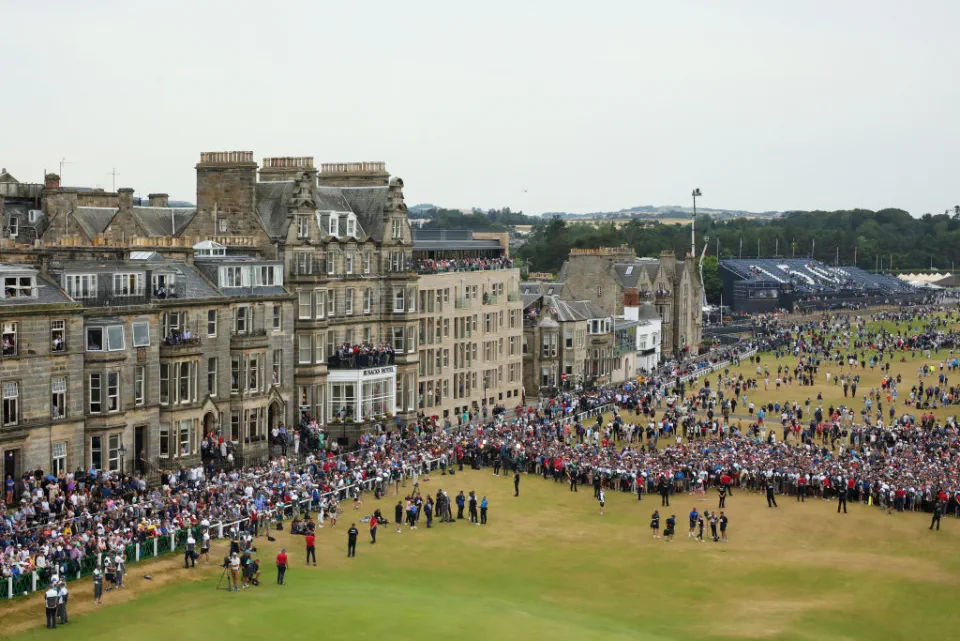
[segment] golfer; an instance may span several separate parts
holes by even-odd
[[[285,585],[285,573],[288,561],[285,548],[282,548],[276,558],[277,574],[277,585]]]

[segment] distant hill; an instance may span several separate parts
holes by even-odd
[[[541,215],[547,217],[560,217],[561,219],[572,220],[580,219],[635,218],[655,220],[660,219],[673,219],[691,217],[693,208],[676,205],[656,206],[646,205],[627,208],[616,211],[575,214],[564,212],[546,212]],[[696,213],[708,215],[719,220],[741,218],[770,219],[779,216],[782,212],[771,211],[763,212],[753,212],[742,210],[732,210],[698,207]]]
[[[544,212],[541,216],[545,218],[559,217],[566,220],[591,219],[595,220],[610,219],[638,218],[652,220],[690,218],[693,208],[676,205],[655,206],[651,205],[643,205],[630,207],[616,211],[598,212],[579,214],[564,212]],[[698,214],[709,215],[718,220],[726,220],[738,218],[769,219],[782,215],[783,212],[771,211],[757,212],[697,207]],[[408,207],[409,213],[415,218],[424,218],[427,212],[444,208],[430,203],[422,203]],[[472,209],[457,208],[460,212],[467,213],[481,211],[478,209]]]

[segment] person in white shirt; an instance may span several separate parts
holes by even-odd
[[[55,629],[57,626],[57,612],[59,604],[59,591],[54,583],[46,592],[44,596],[46,616],[46,627],[49,629]]]

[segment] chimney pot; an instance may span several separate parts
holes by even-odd
[[[60,188],[60,176],[54,173],[49,173],[45,175],[45,188],[51,190]]]
[[[165,193],[152,193],[148,194],[149,206],[154,207],[164,207],[164,208],[169,206],[169,195]]]

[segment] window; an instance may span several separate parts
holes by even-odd
[[[316,318],[325,318],[325,312],[326,290],[316,290],[314,293],[314,298],[316,309]]]
[[[66,397],[67,383],[65,377],[54,377],[51,381],[51,390],[52,394],[51,403],[51,417],[54,419],[66,418]]]
[[[368,275],[371,271],[371,256],[370,252],[363,252],[363,273]]]
[[[312,348],[311,337],[308,335],[300,335],[297,337],[299,342],[298,349],[298,364],[308,364],[312,362]]]
[[[196,388],[198,361],[186,361],[184,362],[177,362],[172,364],[173,372],[172,391],[176,396],[174,402],[184,404],[195,402],[197,397],[196,392]]]
[[[134,371],[134,388],[135,406],[141,406],[145,404],[146,372],[145,366],[137,365]]]
[[[213,357],[208,358],[207,375],[207,380],[208,394],[212,397],[216,397],[217,393],[218,358]]]
[[[566,331],[565,336],[565,348],[569,349],[573,349],[573,335],[572,331]],[[513,340],[511,337],[511,341]]]
[[[333,251],[329,251],[327,255],[327,275],[334,275],[336,272],[336,255]]]
[[[18,353],[18,323],[14,322],[5,322],[2,326],[2,353],[4,357],[16,356]]]
[[[602,286],[598,286],[597,289],[597,296],[600,297],[602,296]]]
[[[347,215],[346,228],[346,232],[348,236],[353,237],[357,237],[356,228],[356,217],[352,214]]]
[[[338,236],[339,226],[339,216],[332,212],[329,216],[328,227],[328,231],[330,235],[334,236]]]
[[[353,274],[353,263],[354,257],[352,252],[346,252],[344,260],[344,268],[345,274]]]
[[[193,420],[186,419],[179,421],[179,445],[178,449],[180,456],[185,456],[192,453],[191,447]]]
[[[236,442],[240,441],[241,427],[241,417],[238,411],[231,414],[231,426],[230,437],[231,441]]]
[[[150,345],[149,327],[149,323],[145,321],[139,321],[132,324],[134,347],[145,347]]]
[[[405,291],[403,288],[399,288],[394,291],[394,312],[405,312]]]
[[[390,271],[397,272],[403,271],[404,269],[403,252],[398,251],[390,252]]]
[[[336,305],[335,290],[327,290],[327,313],[328,317],[334,317],[336,314]]]
[[[319,364],[324,362],[324,333],[319,333],[314,335],[314,361]]]
[[[308,216],[304,215],[297,215],[297,238],[303,239],[304,238],[308,238],[309,234],[308,225]]]
[[[231,357],[231,393],[238,393],[240,389],[241,361],[240,357]]]
[[[310,319],[312,315],[312,311],[311,292],[307,291],[300,291],[298,294],[298,317],[301,319]]]
[[[167,296],[175,294],[175,276],[172,274],[154,274],[152,277],[152,291],[153,295],[164,300]]]
[[[280,331],[282,328],[282,309],[281,305],[273,305],[272,323],[272,327],[274,331]]]
[[[295,264],[296,269],[294,273],[300,275],[308,275],[314,272],[311,263],[311,254],[308,252],[295,252],[296,261]]]
[[[330,399],[331,417],[346,418],[351,418],[355,416],[356,383],[345,383],[339,384],[335,383],[331,385],[331,395]]]
[[[73,298],[88,298],[96,296],[98,290],[96,274],[72,274],[70,275],[64,275],[64,288],[69,296]]]
[[[9,236],[12,238],[16,238],[18,234],[19,218],[12,215],[9,219],[9,227],[8,225]]]
[[[113,275],[113,292],[114,296],[133,296],[143,294],[143,275],[138,273],[120,273]]]
[[[120,374],[116,372],[107,373],[107,412],[118,412],[120,409]]]
[[[260,365],[261,367],[260,355],[256,354],[252,354],[249,356],[248,369],[248,390],[254,392],[260,389]]]
[[[89,412],[92,414],[100,413],[102,410],[102,374],[98,373],[91,373],[89,376]]]
[[[92,328],[87,328],[86,345],[87,351],[103,351],[103,328],[99,327],[94,327]]]
[[[217,333],[217,310],[208,310],[207,315],[207,333],[208,337],[215,337]]]
[[[402,222],[398,219],[394,219],[391,223],[391,228],[392,232],[390,237],[395,240],[402,238]]]
[[[67,465],[67,444],[64,440],[59,442],[54,442],[52,446],[52,468],[51,473],[56,476],[58,476],[62,473],[66,473]]]
[[[107,326],[107,347],[108,351],[122,351],[124,348],[124,336],[123,327],[118,325],[119,326]]]
[[[102,437],[98,436],[91,436],[91,467],[98,470],[102,469]]]
[[[277,349],[273,352],[272,375],[272,385],[281,385],[282,358],[282,350]],[[320,341],[318,339],[317,344],[321,345]]]
[[[20,391],[20,383],[12,382],[3,383],[3,425],[16,425],[19,419]]]
[[[53,320],[51,323],[51,351],[55,353],[60,353],[66,351],[65,332],[65,320]]]
[[[221,287],[242,287],[242,270],[240,266],[227,266],[225,267],[221,267],[221,280],[220,278]]]
[[[159,401],[161,405],[167,405],[169,402],[169,372],[170,366],[165,363],[161,363],[159,367]]]
[[[3,278],[3,285],[2,295],[6,298],[15,298],[34,297],[36,293],[33,276],[20,277],[12,276]]]
[[[159,457],[164,458],[168,458],[170,455],[170,447],[169,424],[160,424],[159,429]]]
[[[227,220],[221,218],[219,221],[219,232],[222,233],[227,233]]]
[[[404,346],[404,327],[392,327],[392,338],[391,342],[393,347],[396,352],[403,352]]]
[[[344,315],[352,315],[353,311],[353,300],[354,292],[353,288],[346,288],[345,292],[344,301]]]
[[[120,439],[119,435],[110,435],[108,438],[108,470],[112,472],[119,471],[120,467],[119,455]]]
[[[369,288],[364,289],[363,304],[363,313],[367,314],[371,313],[372,309],[372,290]]]
[[[249,320],[250,310],[248,306],[240,306],[235,309],[235,325],[234,329],[235,333],[240,334],[247,333],[249,324]]]

